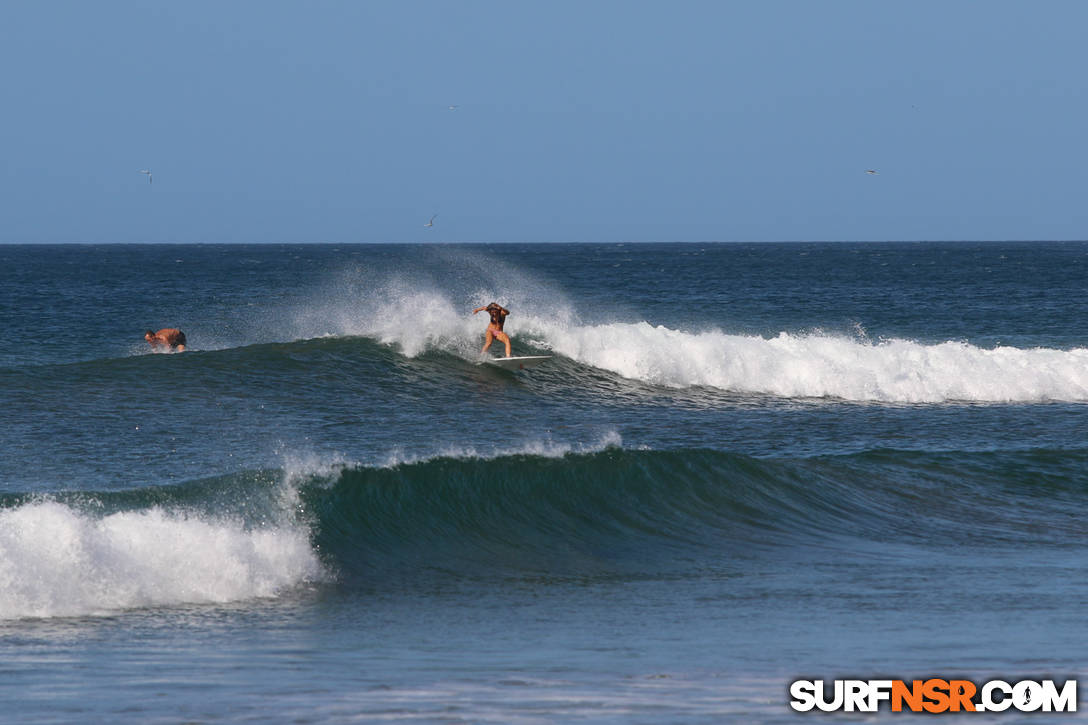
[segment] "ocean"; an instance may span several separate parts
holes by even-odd
[[[789,683],[801,679],[1073,680],[1088,665],[1088,242],[956,243],[297,245],[0,245],[0,719],[22,723],[236,723],[241,722],[644,723],[797,722],[822,717],[793,711]],[[486,316],[471,311],[494,300],[506,307],[514,355],[554,355],[541,367],[515,373],[480,364]],[[153,352],[143,333],[178,326],[189,340],[183,353]],[[1015,722],[1025,714],[960,715],[969,722]],[[850,721],[917,719],[885,709]],[[1034,714],[1030,722],[1068,722],[1082,714]]]

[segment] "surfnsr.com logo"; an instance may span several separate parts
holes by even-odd
[[[1022,712],[1077,712],[1077,680],[1066,680],[1060,687],[1052,680],[1024,680],[1012,683],[1001,680],[991,680],[979,686],[968,680],[931,678],[924,680],[836,680],[827,683],[823,680],[796,680],[790,685],[791,709],[801,712],[818,711],[877,712],[885,702],[892,712],[958,713],[965,712],[1001,712],[1011,710]]]

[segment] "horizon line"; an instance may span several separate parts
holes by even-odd
[[[1088,242],[1088,238],[1056,238],[1034,239],[1018,238],[996,239],[974,238],[904,239],[825,239],[729,240],[615,240],[607,241],[563,240],[539,241],[513,240],[491,241],[334,241],[330,240],[308,241],[103,241],[0,241],[0,246],[122,246],[126,245],[155,246],[191,246],[196,245],[219,246],[300,245],[343,245],[366,246],[417,245],[425,246],[448,245],[528,244],[547,245],[619,245],[684,244],[855,244],[986,243],[1069,243]]]

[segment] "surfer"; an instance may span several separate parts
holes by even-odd
[[[145,334],[145,338],[153,348],[164,347],[168,347],[179,352],[184,352],[186,343],[186,336],[180,329],[174,328],[165,328],[155,332],[148,330]]]
[[[505,344],[506,357],[511,357],[511,345],[509,337],[503,330],[505,318],[510,314],[508,310],[494,302],[485,307],[481,307],[474,310],[473,314],[483,311],[489,312],[490,318],[490,322],[486,331],[485,341],[482,349],[481,354],[486,352],[496,338]]]

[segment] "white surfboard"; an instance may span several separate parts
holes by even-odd
[[[492,365],[506,369],[515,371],[530,368],[540,364],[552,358],[552,356],[524,356],[520,357],[515,357],[493,358],[484,360],[483,362]]]

